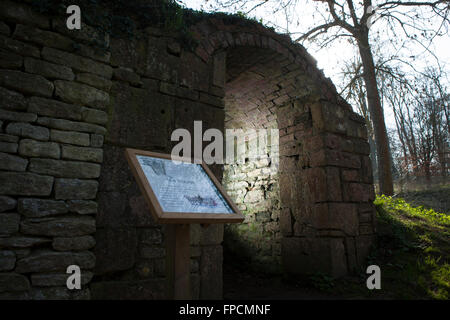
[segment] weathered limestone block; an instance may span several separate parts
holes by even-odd
[[[29,138],[42,141],[48,141],[49,139],[50,133],[48,129],[44,127],[39,126],[35,126],[27,123],[10,123],[6,128],[6,133],[26,138]]]
[[[7,0],[3,0],[0,5],[0,17],[3,20],[16,23],[23,23],[35,25],[47,29],[50,27],[50,23],[48,17],[34,10],[29,6],[25,4],[14,2]]]
[[[98,125],[80,122],[76,122],[62,119],[44,118],[38,118],[37,123],[56,129],[68,131],[86,132],[88,133],[105,134],[107,130],[103,127]]]
[[[74,41],[57,33],[49,31],[44,30],[30,26],[26,25],[18,24],[12,37],[26,42],[29,42],[43,46],[51,47],[68,51],[72,51],[74,48]]]
[[[33,287],[31,290],[31,299],[36,300],[90,300],[90,289],[74,290],[70,290],[65,286],[63,287]]]
[[[40,57],[40,50],[36,47],[7,37],[0,35],[0,47],[8,50],[20,55],[26,56],[30,56],[38,58]]]
[[[146,90],[132,87],[122,82],[114,82],[111,91],[111,96],[115,96],[112,116],[108,128],[108,141],[125,145],[131,145],[144,149],[156,146],[167,147],[170,139],[165,138],[170,136],[170,129],[173,124],[172,107],[168,109],[168,106],[174,106],[178,104],[183,111],[191,106],[190,102],[165,95],[150,92]],[[194,109],[198,113],[194,115],[183,112],[182,120],[178,127],[187,128],[194,125],[190,118],[201,119],[209,112],[196,105]],[[149,105],[148,101],[153,101]]]
[[[165,257],[166,252],[165,248],[160,248],[152,246],[142,246],[140,250],[140,257],[146,259],[150,259],[161,258]]]
[[[49,287],[66,286],[66,284],[69,274],[65,273],[36,273],[31,275],[31,285],[38,287]],[[93,276],[93,273],[89,271],[81,270],[81,285],[83,286],[90,282]]]
[[[103,146],[104,138],[104,136],[103,135],[95,134],[91,134],[91,142],[90,146],[99,148]]]
[[[12,237],[4,238],[0,238],[0,247],[9,248],[27,248],[32,247],[36,245],[41,245],[46,243],[51,242],[51,240],[46,238],[32,237],[18,236],[14,236]]]
[[[41,142],[29,139],[22,139],[19,146],[18,151],[20,155],[28,157],[43,157],[47,158],[60,159],[60,149],[59,144],[52,142]]]
[[[260,189],[254,189],[256,190],[249,191],[246,195],[244,199],[244,202],[249,203],[256,203],[261,201],[261,199],[264,199],[264,190]]]
[[[159,81],[155,79],[141,78],[142,84],[142,88],[152,91],[156,91],[159,90],[160,86]]]
[[[47,60],[56,63],[70,67],[77,71],[91,73],[102,76],[107,79],[111,79],[113,70],[110,66],[94,61],[93,60],[70,53],[46,47],[44,47],[42,51],[42,57]]]
[[[4,22],[0,22],[0,34],[3,34],[9,36],[10,34],[10,30],[9,26],[5,23]]]
[[[86,85],[74,82],[70,82],[62,80],[55,80],[55,88],[56,88],[55,92],[56,96],[67,102],[74,103],[84,104],[85,105],[104,109],[109,103],[109,97],[108,93]]]
[[[82,107],[77,105],[73,105],[50,99],[40,98],[36,97],[32,97],[29,102],[28,112],[36,113],[41,116],[47,116],[51,117],[68,119],[73,120],[81,120],[81,115]]]
[[[8,70],[0,70],[0,85],[13,89],[26,94],[48,97],[51,97],[53,93],[54,87],[53,83],[47,80],[43,77],[39,75],[34,75],[26,73],[20,71]]]
[[[221,99],[217,97],[201,92],[200,93],[199,100],[204,103],[215,107],[224,108],[224,101]]]
[[[20,122],[32,122],[36,121],[37,117],[36,114],[31,113],[17,112],[5,110],[0,109],[0,119],[3,120],[13,121]]]
[[[88,108],[83,108],[82,111],[82,115],[83,121],[96,124],[105,125],[108,121],[108,115],[106,112],[94,109]]]
[[[158,228],[146,228],[144,229],[140,229],[139,236],[139,242],[145,245],[150,245],[148,246],[154,245],[158,245],[162,244],[162,234],[160,229]],[[192,239],[191,237],[191,244],[193,244]],[[191,234],[192,236],[192,232],[191,230]]]
[[[59,65],[32,58],[25,58],[24,63],[25,71],[29,73],[38,74],[50,79],[62,79],[71,81],[74,80],[75,76],[72,71],[69,67]]]
[[[25,171],[28,164],[28,160],[25,159],[17,156],[6,153],[0,153],[0,168],[1,170],[14,171]]]
[[[27,106],[27,103],[25,98],[22,94],[12,91],[8,90],[4,88],[0,87],[0,108],[2,109],[13,110],[18,110],[22,111],[26,110]]]
[[[119,67],[119,68],[114,69],[113,78],[114,79],[128,82],[133,85],[138,86],[142,84],[141,80],[139,75],[135,73],[132,69],[123,67]]]
[[[97,194],[98,186],[98,182],[93,180],[66,179],[56,179],[55,184],[55,199],[74,200],[84,200],[95,199]]]
[[[51,194],[54,179],[53,177],[34,174],[32,173],[0,172],[0,194],[13,195],[36,196],[47,196]]]
[[[61,178],[82,178],[86,179],[93,178],[98,178],[100,175],[101,165],[83,162],[72,161],[54,160],[48,159],[32,158],[30,161],[29,171],[42,174],[49,175]]]
[[[94,238],[91,236],[81,236],[77,237],[58,237],[53,239],[52,246],[54,250],[61,251],[81,251],[90,249],[94,247],[96,243]]]
[[[116,271],[126,270],[131,268],[135,265],[138,243],[136,229],[134,228],[104,228],[96,230],[95,238],[97,243],[95,247],[94,252],[97,258],[94,274],[103,274]]]
[[[0,68],[5,69],[19,69],[22,67],[23,63],[23,57],[17,54],[6,51],[7,50],[0,49]]]
[[[0,273],[0,292],[13,291],[24,291],[29,290],[30,286],[30,284],[26,276],[16,273]]]
[[[0,152],[13,153],[17,153],[18,148],[18,144],[17,143],[13,143],[3,142],[0,141]],[[0,123],[1,125],[1,120]]]
[[[198,92],[190,89],[189,88],[181,87],[177,84],[172,84],[165,82],[161,82],[159,87],[159,91],[165,94],[171,95],[196,101],[200,98]]]
[[[0,214],[0,236],[8,236],[15,233],[19,230],[20,215],[16,213],[4,213]]]
[[[83,83],[101,90],[107,92],[111,89],[112,83],[111,81],[99,76],[89,73],[80,73],[76,75],[76,81]]]
[[[41,250],[37,250],[27,257],[17,261],[16,268],[16,272],[23,273],[38,272],[65,271],[69,265],[77,265],[83,269],[92,269],[95,264],[95,257],[93,253],[88,251],[78,252],[57,252],[45,249]]]
[[[0,212],[8,211],[16,208],[17,202],[15,199],[7,196],[0,196]]]
[[[11,251],[4,250],[0,251],[0,271],[9,271],[15,268],[16,256],[14,252],[12,251]]]
[[[103,150],[99,148],[79,147],[62,145],[62,158],[65,159],[75,160],[86,161],[101,163],[103,160]]]
[[[96,201],[82,200],[71,200],[67,202],[69,212],[71,212],[81,214],[96,214],[98,209],[98,205]]]
[[[15,248],[14,251],[16,255],[16,260],[21,259],[27,256],[31,253],[31,249],[29,248]]]
[[[98,197],[99,205],[99,211],[97,215],[97,222],[99,227],[103,227],[105,226],[112,227],[127,226],[131,226],[135,225],[134,217],[126,213],[127,201],[127,195],[122,192],[101,192]]]
[[[77,132],[65,131],[61,131],[52,129],[50,132],[52,142],[53,141],[83,146],[89,146],[90,142],[90,138],[89,134]]]
[[[43,236],[68,237],[87,235],[95,232],[95,219],[89,216],[70,216],[65,217],[31,218],[25,219],[21,222],[20,229],[23,234]]]
[[[55,215],[67,213],[68,209],[66,203],[63,201],[58,201],[46,199],[25,198],[21,198],[18,202],[18,212],[22,214],[27,217],[34,218],[43,217],[51,215]]]

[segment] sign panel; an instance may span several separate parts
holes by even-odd
[[[181,161],[172,161],[170,155],[133,149],[126,149],[127,159],[135,177],[150,206],[152,212],[157,221],[163,223],[226,223],[243,221],[243,216],[229,197],[223,188],[206,165]]]

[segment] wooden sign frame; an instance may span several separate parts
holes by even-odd
[[[225,223],[238,223],[243,221],[244,217],[240,211],[228,195],[225,190],[209,168],[203,161],[201,166],[232,210],[234,213],[203,213],[181,212],[164,212],[139,163],[137,157],[139,155],[172,160],[171,154],[159,153],[136,149],[126,148],[125,150],[126,158],[133,174],[138,184],[140,189],[149,205],[152,214],[157,223],[176,224],[185,224],[198,223],[202,224]],[[185,160],[177,160],[188,163],[192,163]]]

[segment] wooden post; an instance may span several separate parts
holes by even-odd
[[[180,300],[187,300],[191,299],[190,284],[190,224],[166,224],[166,265],[167,287],[167,299]]]

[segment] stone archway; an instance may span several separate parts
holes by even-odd
[[[269,155],[269,160],[251,161],[246,157],[245,163],[236,165],[224,165],[224,183],[227,189],[246,215],[246,221],[240,226],[231,226],[226,229],[224,244],[260,268],[275,272],[281,270],[296,274],[303,274],[320,271],[336,276],[341,276],[353,271],[363,263],[375,233],[373,200],[374,194],[365,123],[337,93],[333,84],[316,67],[315,61],[302,47],[292,43],[288,38],[256,25],[226,25],[221,19],[209,19],[192,28],[200,43],[196,54],[213,65],[213,85],[224,98],[225,110],[225,128],[258,129],[275,128],[279,130],[279,167],[273,167],[275,154]]]

